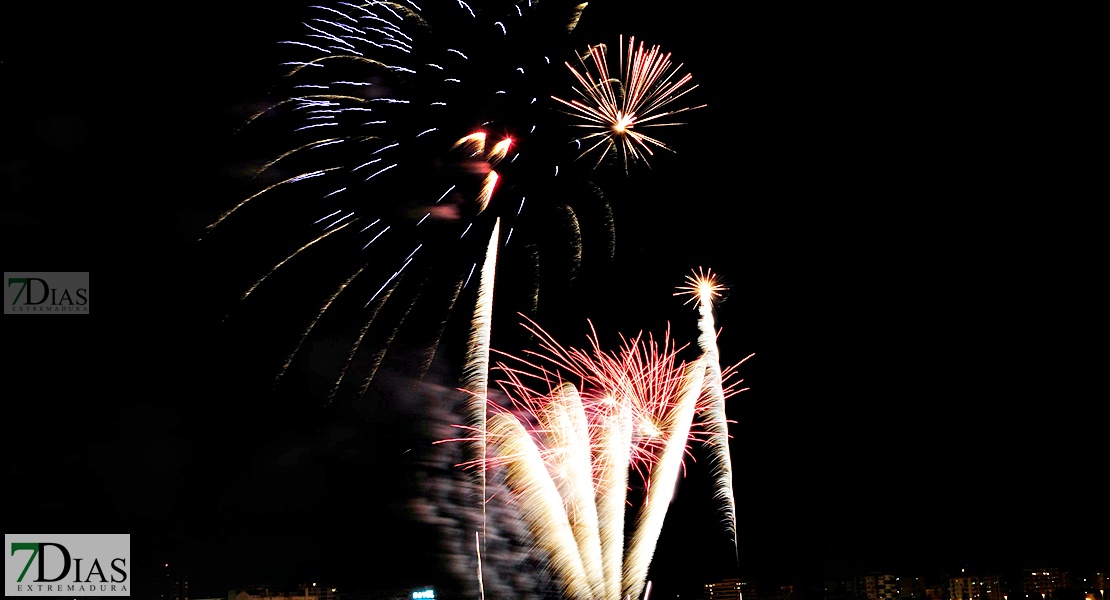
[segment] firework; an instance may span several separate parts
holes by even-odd
[[[466,411],[472,427],[481,433],[477,440],[477,451],[482,461],[486,459],[486,441],[485,434],[487,427],[484,400],[488,394],[488,375],[490,330],[492,323],[492,314],[493,292],[499,230],[499,224],[495,224],[487,249],[479,285],[479,297],[475,305],[467,357],[463,378],[464,389],[468,395],[469,399]],[[483,514],[483,530],[485,526],[485,502],[486,490],[485,471],[480,472]]]
[[[581,277],[584,256],[604,265],[615,256],[615,226],[605,193],[593,181],[593,168],[577,168],[582,143],[610,149],[628,160],[644,159],[664,143],[643,133],[647,127],[676,124],[670,116],[699,107],[677,108],[677,101],[695,87],[658,47],[621,43],[620,69],[609,74],[604,45],[594,45],[567,77],[565,56],[575,56],[573,35],[586,3],[436,0],[418,5],[402,0],[396,2],[338,3],[311,7],[301,38],[281,42],[288,70],[272,91],[274,100],[251,115],[242,131],[247,149],[255,141],[267,158],[251,170],[251,193],[212,220],[204,237],[231,271],[246,274],[226,321],[242,323],[261,346],[282,349],[274,365],[277,384],[298,367],[321,371],[320,361],[308,359],[322,345],[336,358],[326,397],[362,396],[381,370],[421,377],[429,370],[449,325],[446,315],[479,293],[470,285],[484,259],[491,232],[498,223],[499,270],[511,273],[505,312],[539,315],[545,306],[560,308],[562,295]],[[287,337],[270,323],[250,320],[277,303],[296,335]],[[558,112],[561,105],[606,133],[591,132],[579,139]],[[565,101],[557,97],[571,77],[582,100]],[[306,299],[302,308],[288,302],[293,292]],[[410,351],[393,351],[396,339]]]
[[[627,172],[631,161],[644,161],[653,154],[652,148],[672,150],[661,141],[644,133],[647,128],[681,124],[670,119],[678,114],[704,107],[678,105],[679,100],[698,86],[690,84],[693,76],[681,73],[682,65],[672,65],[670,53],[663,53],[659,46],[646,47],[642,41],[638,46],[634,37],[630,37],[626,48],[621,37],[618,73],[610,73],[606,44],[591,46],[579,60],[578,67],[566,63],[578,84],[574,89],[580,99],[566,100],[553,95],[553,99],[565,106],[581,122],[576,126],[592,131],[581,139],[586,143],[581,156],[598,153],[598,165],[607,158],[619,157]]]
[[[215,244],[222,233],[229,249],[220,259],[243,261],[240,271],[257,273],[236,300],[238,317],[278,297],[286,307],[288,290],[330,289],[303,317],[287,312],[287,319],[303,323],[298,336],[287,344],[277,375],[278,383],[313,341],[348,345],[329,397],[349,387],[360,396],[384,364],[393,341],[405,337],[417,357],[400,356],[392,366],[418,378],[429,369],[447,322],[441,317],[455,306],[483,261],[492,230],[499,223],[499,246],[521,249],[498,265],[514,271],[514,285],[528,288],[516,309],[535,314],[540,304],[538,262],[547,261],[544,277],[565,285],[580,268],[583,244],[596,237],[612,258],[612,217],[603,193],[582,174],[561,165],[560,149],[567,136],[553,125],[546,99],[558,62],[548,54],[563,55],[584,5],[559,2],[537,6],[490,0],[480,5],[438,0],[419,7],[409,2],[338,3],[312,7],[303,38],[284,42],[289,70],[272,92],[277,100],[250,116],[242,133],[259,135],[260,152],[285,146],[251,173],[256,190],[214,219],[203,239]],[[521,239],[530,221],[544,223]],[[263,335],[278,335],[271,326],[259,324]]]
[[[675,295],[688,295],[687,304],[694,302],[699,312],[699,334],[698,343],[706,360],[706,425],[711,434],[711,462],[714,473],[716,496],[720,502],[726,527],[738,552],[736,533],[736,516],[731,459],[729,448],[728,421],[725,409],[725,392],[713,312],[715,302],[720,299],[725,289],[711,271],[700,269],[687,276],[685,283]]]
[[[465,462],[465,466],[501,472],[540,552],[568,598],[638,598],[645,590],[646,578],[674,489],[693,441],[711,442],[722,436],[711,417],[706,428],[697,415],[713,408],[713,403],[739,391],[729,380],[735,369],[713,370],[709,364],[720,359],[707,351],[689,365],[678,360],[679,349],[667,335],[661,345],[641,336],[625,341],[619,352],[604,353],[594,332],[588,350],[562,347],[533,322],[525,325],[540,341],[541,350],[516,357],[503,353],[497,365],[498,384],[509,400],[507,407],[490,401],[486,430],[471,428],[470,440],[479,435],[489,445],[484,456]],[[629,474],[639,473],[643,491],[630,495]],[[642,500],[634,515],[626,515],[627,505],[637,496]],[[711,381],[714,372],[722,381]]]

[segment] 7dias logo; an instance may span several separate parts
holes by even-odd
[[[101,596],[130,596],[130,534],[95,534],[39,535],[5,534],[5,596],[10,597],[54,597],[62,595]]]
[[[10,273],[6,272],[4,276],[4,314],[89,313],[89,272]]]

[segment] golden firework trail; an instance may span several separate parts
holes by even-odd
[[[279,382],[291,364],[295,356],[312,330],[328,309],[336,299],[365,268],[363,267],[354,272],[348,279],[344,281],[319,309],[316,315],[302,332],[294,348],[288,355],[275,379],[275,387]]]
[[[666,444],[652,468],[648,494],[639,512],[625,550],[626,488],[631,456],[629,401],[623,407],[609,398],[597,403],[584,399],[573,384],[564,383],[544,399],[531,399],[539,404],[524,419],[507,410],[494,410],[488,421],[490,449],[486,465],[501,468],[539,549],[549,558],[549,567],[562,585],[567,598],[609,600],[640,597],[681,467],[705,372],[703,358],[683,369],[683,385],[670,407],[676,414],[667,421]]]
[[[706,426],[710,434],[709,443],[712,450],[710,456],[715,486],[715,498],[720,501],[723,519],[736,549],[738,560],[738,544],[736,522],[736,507],[733,488],[733,472],[729,447],[728,419],[725,408],[726,391],[723,383],[724,377],[721,367],[715,320],[713,314],[715,303],[721,298],[725,288],[711,270],[699,268],[686,277],[685,285],[679,287],[676,296],[690,296],[685,304],[696,303],[699,314],[698,326],[699,332],[698,343],[706,359],[706,373],[705,384],[707,393],[705,412]]]
[[[517,418],[506,412],[495,412],[488,420],[491,453],[504,470],[508,481],[516,493],[516,501],[524,519],[531,531],[538,547],[549,559],[549,566],[559,578],[566,593],[572,598],[592,598],[593,594],[564,501],[554,479],[548,471],[548,463],[533,437]]]
[[[479,596],[480,600],[484,600],[484,584],[482,576],[481,557],[481,548],[479,532],[475,531],[475,545],[477,557],[477,574],[479,589]]]
[[[547,564],[568,599],[617,600],[640,597],[645,592],[646,578],[691,440],[697,440],[696,417],[712,387],[705,384],[712,358],[706,353],[690,364],[680,363],[668,337],[662,349],[638,336],[616,353],[602,352],[595,332],[590,338],[591,351],[562,347],[534,323],[525,326],[539,338],[542,352],[527,353],[527,358],[510,357],[522,366],[496,365],[505,378],[498,382],[512,406],[502,406],[487,400],[488,416],[485,430],[478,425],[465,426],[472,434],[462,441],[486,440],[486,454],[463,465],[501,473],[539,551],[547,557]],[[641,506],[630,516],[628,485],[631,471],[640,471],[646,487]],[[732,385],[720,388],[722,398],[735,391]]]
[[[214,221],[205,228],[208,230],[212,230],[229,217],[250,202],[281,186],[306,180],[322,176],[328,172],[338,170],[334,167],[332,168],[322,169],[293,176],[272,184],[250,196],[244,199],[234,206],[224,212]]]
[[[596,487],[595,500],[597,504],[599,536],[602,547],[602,564],[606,598],[620,598],[624,557],[625,513],[629,475],[627,460],[632,454],[632,439],[633,431],[631,401],[626,397],[619,400],[611,396],[605,396],[599,406],[603,426],[599,430],[599,441],[593,464]]]
[[[604,593],[602,559],[592,472],[591,437],[586,412],[577,389],[569,383],[565,383],[553,392],[557,399],[546,407],[545,421],[549,423],[550,447],[556,450],[552,458],[559,470],[558,488],[565,505],[593,596],[599,597]]]
[[[487,429],[486,406],[489,367],[490,337],[492,322],[492,309],[500,225],[500,220],[496,220],[487,248],[480,276],[478,296],[474,309],[466,361],[463,373],[463,388],[468,394],[468,403],[467,410],[469,425],[481,434],[476,443],[480,460],[486,461],[487,441],[485,437]],[[483,469],[480,473],[483,517],[483,542],[485,536],[486,475]]]
[[[357,352],[381,309],[387,301],[400,281],[399,277],[393,281],[392,285],[382,294],[380,299],[368,318],[364,321],[354,342],[348,352],[339,375],[335,379],[328,397],[328,402],[334,400],[350,367],[353,363]],[[381,354],[371,363],[369,379],[372,380],[381,362]]]
[[[623,592],[629,598],[640,598],[646,580],[647,574],[680,473],[688,437],[702,388],[705,371],[705,357],[686,367],[684,383],[671,425],[666,445],[652,471],[648,497],[642,505],[636,521],[625,561]]]
[[[315,244],[350,225],[354,221],[349,221],[336,227],[330,229],[300,247],[288,256],[277,263],[264,275],[253,284],[240,296],[239,300],[242,301],[252,294],[264,281],[284,265],[297,256]]]

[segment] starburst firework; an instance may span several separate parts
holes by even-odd
[[[394,340],[405,339],[413,352],[395,357],[390,367],[419,378],[428,369],[446,330],[446,317],[473,280],[495,223],[501,223],[498,245],[510,250],[499,262],[499,269],[512,270],[517,310],[537,314],[541,306],[540,286],[563,290],[581,268],[583,247],[603,249],[594,256],[612,258],[614,236],[610,209],[601,190],[560,155],[567,135],[551,124],[547,89],[557,66],[548,53],[562,54],[585,5],[563,2],[540,5],[489,0],[480,5],[438,0],[421,7],[405,2],[342,3],[313,7],[302,38],[286,42],[289,71],[272,92],[276,100],[251,116],[243,133],[257,133],[264,152],[277,143],[286,148],[253,171],[256,190],[217,217],[204,238],[214,245],[224,231],[222,260],[243,262],[235,270],[258,273],[236,298],[238,319],[278,297],[288,319],[302,322],[298,337],[281,342],[271,323],[256,324],[263,345],[286,348],[277,375],[277,384],[314,345],[345,346],[327,394],[332,399],[344,389],[359,397],[384,365]],[[294,287],[302,295],[324,289],[310,309],[293,312],[286,297]]]
[[[647,47],[642,41],[637,45],[635,38],[630,36],[627,47],[620,43],[618,73],[611,73],[605,44],[594,45],[580,58],[577,66],[566,63],[579,85],[573,88],[580,98],[568,100],[553,96],[555,100],[569,109],[569,114],[581,121],[577,126],[593,131],[582,138],[586,144],[581,156],[598,153],[598,165],[607,158],[619,157],[627,171],[631,161],[644,161],[653,154],[652,148],[671,150],[665,143],[644,133],[646,128],[681,124],[669,119],[678,114],[704,107],[676,105],[678,100],[695,89],[691,74],[681,74],[682,65],[672,65],[670,53],[664,53],[659,46]]]

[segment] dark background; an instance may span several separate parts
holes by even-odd
[[[581,25],[606,36],[631,33],[667,47],[693,74],[707,106],[678,138],[677,153],[612,191],[618,234],[616,262],[598,273],[597,308],[580,309],[625,331],[688,332],[695,315],[671,294],[691,270],[706,266],[731,286],[718,311],[723,364],[754,354],[737,372],[748,389],[729,401],[739,529],[739,565],[707,506],[704,463],[693,463],[673,506],[651,570],[657,593],[737,575],[762,581],[814,580],[880,569],[927,573],[966,565],[981,572],[1040,566],[1106,569],[1106,412],[1101,383],[1105,269],[1100,198],[1082,183],[1093,164],[1085,109],[1092,90],[1085,16],[992,10],[672,7],[654,10],[597,3]],[[136,573],[165,560],[183,564],[197,591],[219,596],[226,588],[258,581],[421,577],[430,533],[407,522],[394,494],[420,489],[407,470],[398,429],[412,409],[377,420],[269,394],[250,368],[251,356],[220,335],[219,265],[197,245],[198,231],[241,196],[233,132],[279,72],[274,43],[296,35],[300,19],[264,3],[128,10],[90,5],[3,10],[3,266],[5,271],[89,271],[96,282],[96,308],[87,316],[4,318],[8,487],[18,491],[5,531],[131,532]]]

